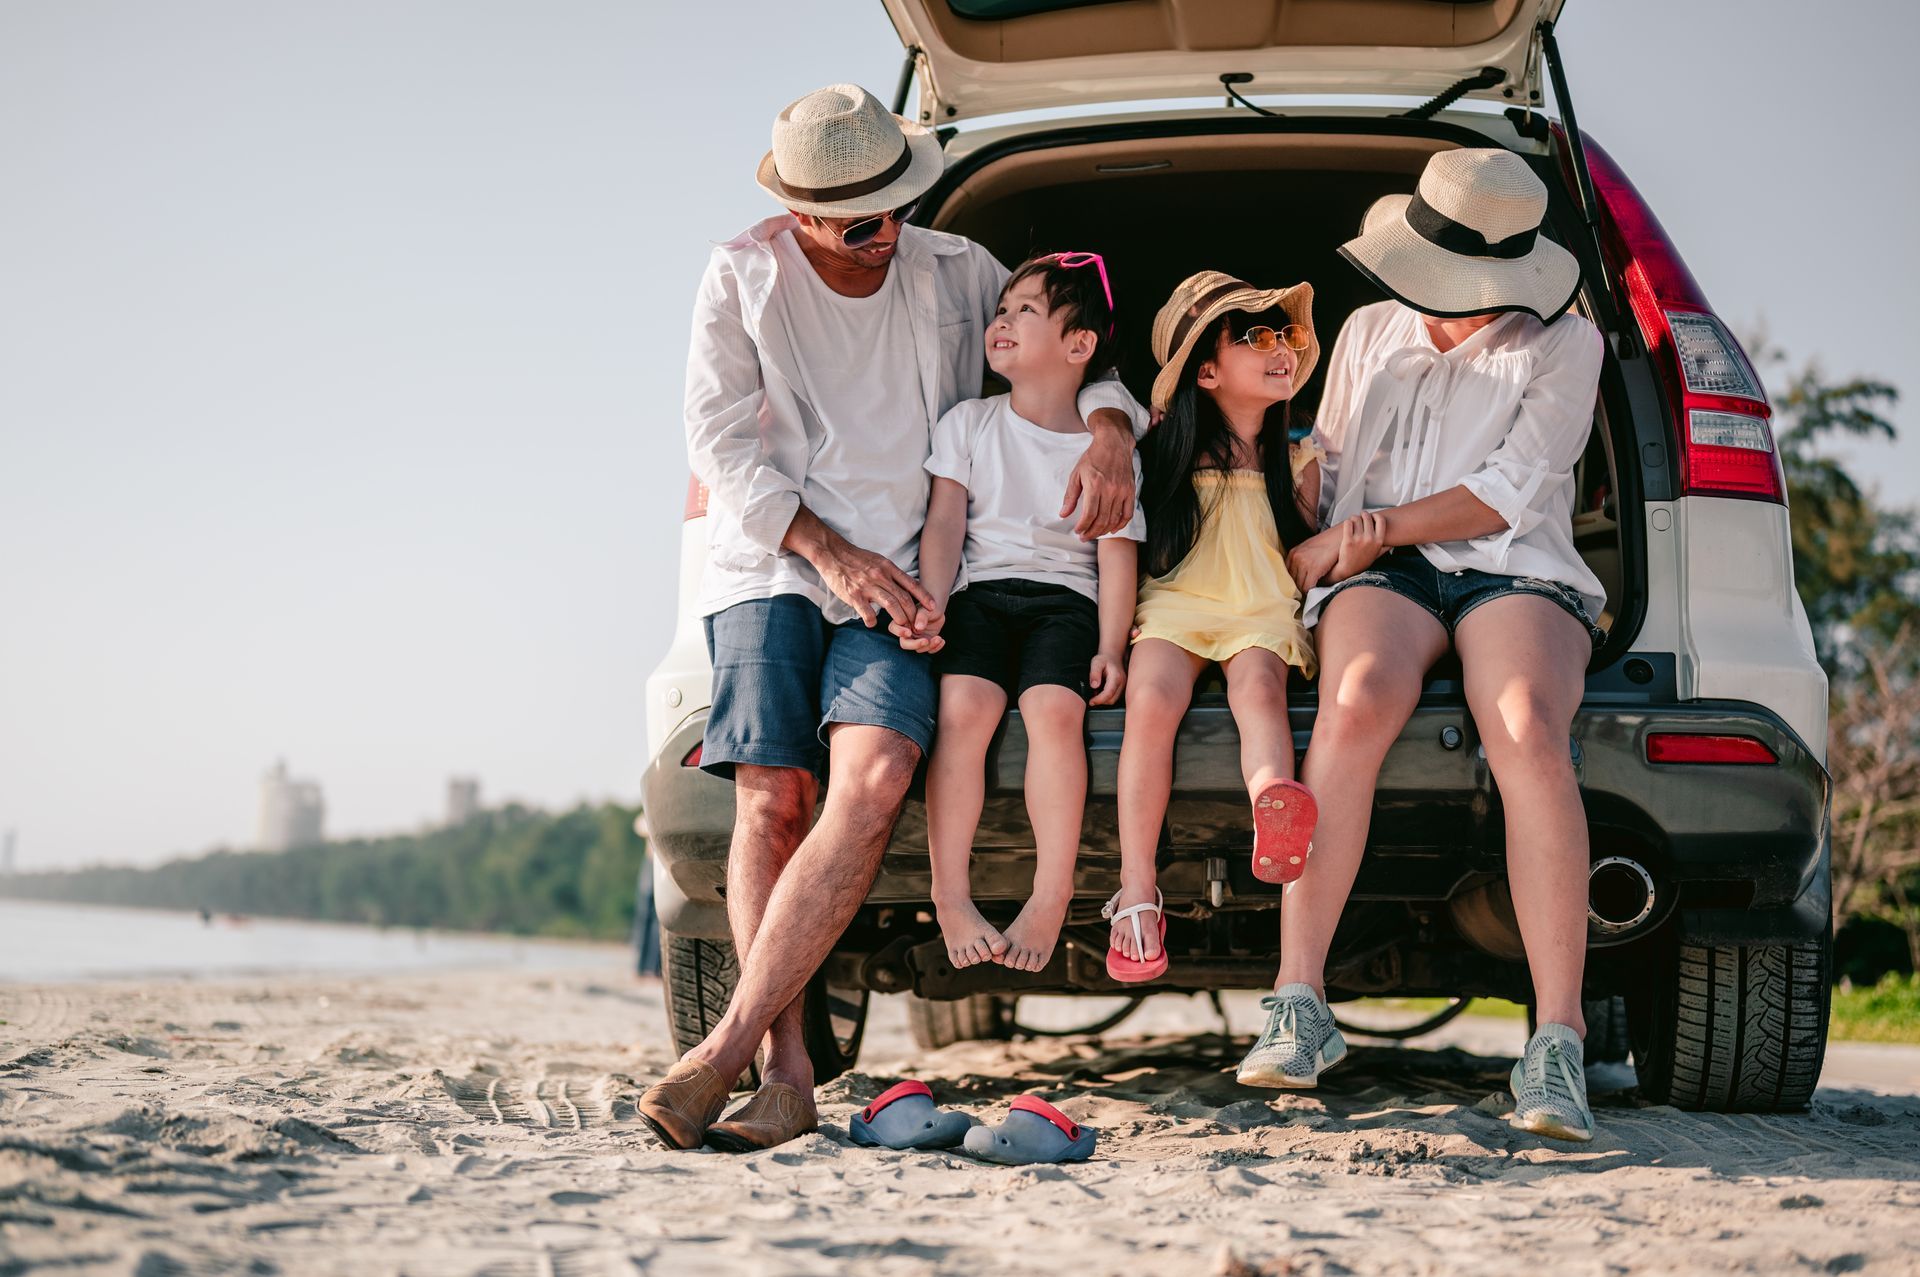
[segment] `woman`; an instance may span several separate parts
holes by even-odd
[[[1380,199],[1341,254],[1393,298],[1355,311],[1337,339],[1315,437],[1325,453],[1321,532],[1292,551],[1289,567],[1304,590],[1322,667],[1317,720],[1302,777],[1319,797],[1319,822],[1308,870],[1283,901],[1282,958],[1267,1029],[1238,1073],[1245,1085],[1308,1087],[1346,1052],[1325,1002],[1324,963],[1363,854],[1379,766],[1415,707],[1427,669],[1450,647],[1460,655],[1467,701],[1503,799],[1512,894],[1534,986],[1539,1028],[1513,1072],[1517,1128],[1579,1142],[1593,1133],[1582,1068],[1581,986],[1586,940],[1587,827],[1567,745],[1605,593],[1572,545],[1573,472],[1591,428],[1604,341],[1589,321],[1567,313],[1580,283],[1576,259],[1538,234],[1548,192],[1520,157],[1504,150],[1459,150],[1434,156],[1412,195]]]

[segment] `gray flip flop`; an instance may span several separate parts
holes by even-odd
[[[894,1085],[848,1121],[853,1143],[868,1146],[881,1146],[898,1150],[955,1148],[979,1121],[970,1114],[937,1109],[930,1090],[922,1081],[910,1079]]]
[[[1051,1105],[1035,1096],[1023,1095],[1013,1099],[1008,1118],[997,1126],[980,1126],[966,1133],[963,1146],[965,1152],[983,1161],[1014,1165],[1086,1160],[1095,1147],[1097,1131],[1075,1123]]]

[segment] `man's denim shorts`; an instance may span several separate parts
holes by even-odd
[[[705,632],[713,670],[712,701],[702,747],[701,769],[730,779],[737,764],[808,769],[824,781],[827,775],[829,726],[838,722],[886,727],[910,739],[925,755],[933,739],[936,711],[935,681],[927,654],[905,651],[882,619],[871,630],[858,620],[836,625],[825,620],[818,606],[800,595],[782,595],[743,602],[705,618]]]
[[[1607,635],[1586,612],[1581,595],[1567,584],[1542,578],[1509,576],[1476,570],[1444,571],[1429,563],[1416,547],[1397,547],[1381,557],[1371,567],[1335,585],[1322,606],[1322,616],[1334,596],[1348,588],[1366,586],[1386,589],[1419,605],[1436,618],[1451,636],[1462,618],[1481,605],[1509,595],[1524,594],[1541,597],[1567,611],[1585,627],[1596,648]]]

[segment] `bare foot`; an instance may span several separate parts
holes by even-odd
[[[1125,910],[1141,904],[1155,905],[1159,898],[1154,887],[1130,888],[1123,886],[1113,907],[1113,916],[1110,944],[1125,956],[1136,961],[1151,961],[1162,952],[1161,915],[1151,907],[1125,918],[1118,916]],[[1137,921],[1141,943],[1136,943],[1134,925]]]
[[[1006,930],[1005,937],[1009,946],[1007,952],[995,960],[1001,964],[1015,970],[1036,972],[1045,968],[1056,945],[1071,896],[1048,902],[1036,896],[1028,901],[1017,918]]]
[[[970,900],[936,905],[936,912],[951,963],[957,970],[983,962],[998,961],[1008,950],[1008,940],[981,916]]]

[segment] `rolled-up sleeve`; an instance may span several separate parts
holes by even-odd
[[[689,462],[694,473],[721,504],[737,514],[743,535],[767,555],[777,554],[800,503],[801,484],[772,466],[761,434],[765,399],[758,353],[743,324],[737,278],[717,253],[702,279],[695,303],[687,371],[684,410]]]
[[[1551,496],[1569,481],[1590,437],[1605,340],[1591,323],[1570,315],[1554,325],[1566,330],[1540,349],[1510,430],[1480,468],[1463,479],[1460,484],[1509,524],[1500,532],[1471,542],[1503,564],[1514,538],[1538,526],[1551,508]]]
[[[947,479],[968,488],[971,472],[971,454],[974,426],[980,417],[976,407],[985,401],[969,400],[957,405],[942,416],[932,430],[930,455],[924,467],[930,475]]]
[[[1115,375],[1090,382],[1081,388],[1077,400],[1077,407],[1083,420],[1089,420],[1093,413],[1102,409],[1114,409],[1127,417],[1137,441],[1146,431],[1150,421],[1149,413],[1130,393]]]

